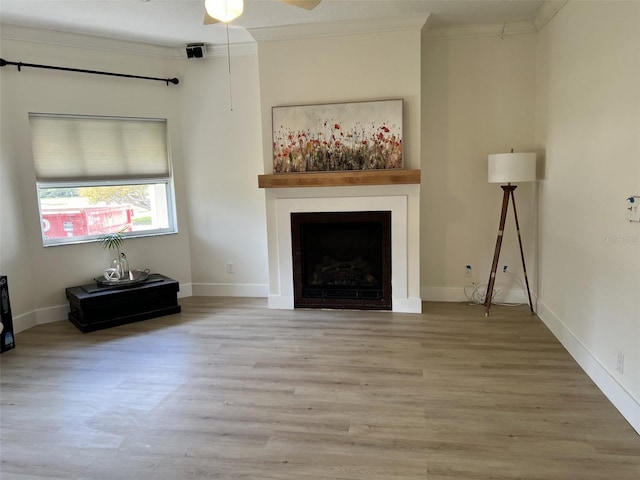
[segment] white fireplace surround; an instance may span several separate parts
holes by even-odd
[[[330,212],[391,211],[391,256],[392,312],[421,313],[422,303],[419,294],[419,186],[412,185],[322,188],[270,189],[267,194],[267,222],[269,257],[269,274],[270,278],[268,307],[272,309],[294,309],[293,268],[291,230],[291,213]]]

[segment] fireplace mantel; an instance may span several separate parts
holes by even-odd
[[[290,173],[258,175],[258,188],[280,188],[313,187],[354,186],[420,184],[421,178],[419,169],[388,169],[384,170],[347,171],[331,172]]]
[[[391,278],[392,312],[419,313],[423,310],[420,295],[420,169],[389,169],[384,170],[371,170],[272,174],[259,176],[259,187],[265,189],[265,198],[267,229],[267,242],[269,261],[269,290],[268,305],[270,309],[295,309],[292,230],[292,215],[300,213],[366,212],[383,211],[391,213]]]

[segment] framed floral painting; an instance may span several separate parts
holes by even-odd
[[[286,106],[272,107],[273,145],[273,173],[279,173],[358,170],[403,168],[403,147],[402,132],[403,100],[388,100],[330,104]]]

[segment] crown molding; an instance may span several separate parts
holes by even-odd
[[[226,45],[215,45],[207,44],[207,52],[205,56],[206,58],[215,57],[226,57],[229,52],[234,56],[248,55],[257,54],[257,45],[254,41],[250,43],[244,43],[230,44],[228,50]]]
[[[10,40],[45,44],[114,52],[119,53],[166,58],[179,58],[178,50],[174,48],[107,38],[96,36],[43,29],[3,24],[0,27],[0,38]]]
[[[485,24],[469,25],[435,28],[426,31],[425,37],[431,40],[482,37],[500,37],[536,33],[537,31],[533,21],[490,25]]]
[[[537,31],[539,31],[564,7],[568,0],[546,0],[541,6],[536,14],[533,22],[536,27]]]
[[[259,43],[261,42],[332,36],[371,33],[377,33],[406,30],[421,30],[428,20],[428,16],[397,17],[393,18],[382,18],[323,23],[290,25],[274,27],[260,27],[247,29],[250,35]]]
[[[170,47],[120,40],[82,34],[4,24],[0,24],[0,38],[8,40],[45,44],[104,51],[149,57],[169,59],[187,59],[185,47]],[[249,43],[231,44],[228,51],[233,55],[245,55],[254,54],[258,51],[255,42]],[[228,52],[226,45],[213,45],[207,44],[205,58],[211,57],[226,56]]]
[[[499,37],[535,33],[539,31],[560,11],[569,0],[545,0],[531,21],[492,25],[468,25],[437,28],[429,28],[429,15],[423,16],[384,18],[313,24],[305,24],[247,29],[248,33],[258,42],[367,33],[376,33],[405,30],[423,29],[424,36],[429,40],[475,37]],[[186,50],[181,47],[170,47],[53,30],[25,27],[6,24],[0,24],[0,38],[4,39],[88,49],[143,56],[170,59],[186,59]],[[205,58],[225,56],[229,53],[233,55],[245,55],[256,54],[258,46],[254,42],[229,45],[228,51],[226,45],[216,45],[206,44],[207,52]]]
[[[464,25],[436,28],[431,28],[427,25],[425,36],[429,40],[462,38],[485,37],[497,37],[501,38],[505,36],[537,33],[560,11],[569,0],[545,0],[536,13],[534,17],[529,21],[490,25],[483,24],[471,25]]]

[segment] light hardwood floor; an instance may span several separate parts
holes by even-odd
[[[0,479],[6,480],[65,479],[99,480],[106,479],[166,480],[199,479],[367,480],[538,479],[553,480],[590,479],[638,480],[640,476],[640,438],[535,316],[528,315],[528,309],[494,306],[488,319],[481,307],[459,304],[425,303],[423,315],[376,312],[303,310],[287,311],[268,310],[264,299],[193,298],[181,299],[183,313],[83,335],[67,321],[42,325],[17,335],[17,349],[2,355]]]

